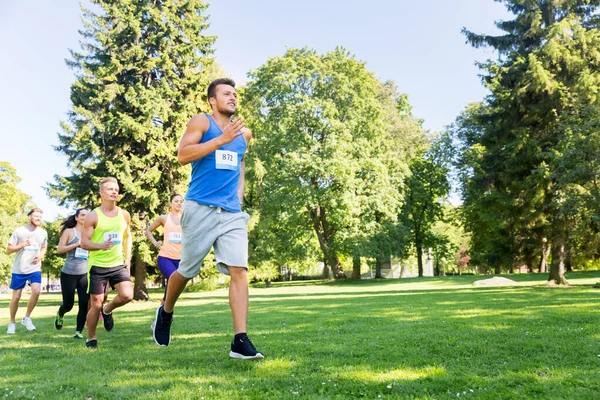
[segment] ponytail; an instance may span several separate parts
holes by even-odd
[[[61,223],[61,227],[59,235],[60,237],[66,229],[74,228],[77,224],[76,218],[80,213],[82,210],[86,210],[86,208],[80,208],[76,210],[75,214],[72,215],[68,217]]]

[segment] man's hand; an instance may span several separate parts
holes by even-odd
[[[24,248],[30,245],[31,245],[31,239],[29,236],[23,243],[21,248]]]
[[[113,243],[112,239],[109,239],[101,244],[100,247],[101,250],[109,250],[113,247],[114,243]]]
[[[33,259],[32,264],[37,264],[41,262],[41,259],[40,255],[38,255]]]
[[[242,128],[246,127],[245,126],[245,122],[242,118],[238,118],[231,122],[227,125],[223,131],[221,138],[223,144],[229,143],[239,136],[243,135]]]
[[[155,243],[155,247],[160,248],[163,246],[163,241],[156,241]]]

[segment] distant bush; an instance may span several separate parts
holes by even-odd
[[[223,288],[228,287],[230,280],[229,276],[222,275],[212,276],[214,277],[205,278],[191,284],[186,287],[186,291],[191,292],[199,292],[212,291]]]
[[[583,258],[575,257],[573,260],[573,268],[576,270],[590,271],[591,270],[600,270],[600,259]]]

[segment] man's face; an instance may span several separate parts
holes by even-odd
[[[107,182],[105,183],[104,183],[100,192],[100,193],[102,200],[104,200],[117,201],[119,193],[119,187],[117,183],[113,182]]]
[[[237,103],[237,94],[235,88],[229,85],[221,84],[215,88],[215,97],[211,99],[214,100],[214,106],[218,112],[225,115],[229,117],[236,113]]]
[[[40,226],[42,222],[42,213],[38,212],[33,212],[29,217],[29,222],[36,227]]]

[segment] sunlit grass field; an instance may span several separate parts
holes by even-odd
[[[98,331],[99,350],[85,349],[83,340],[74,340],[75,310],[66,316],[64,330],[56,332],[53,323],[61,294],[43,294],[32,318],[38,329],[30,333],[17,323],[17,335],[6,335],[9,295],[0,295],[0,397],[10,399],[315,399],[381,398],[398,399],[591,399],[600,398],[600,289],[591,286],[600,281],[600,272],[569,273],[571,288],[548,288],[543,285],[548,275],[512,275],[517,286],[480,288],[471,283],[484,277],[467,276],[347,282],[277,282],[270,289],[260,285],[251,288],[249,334],[258,349],[267,355],[264,361],[231,360],[228,355],[232,329],[226,290],[184,294],[176,307],[171,346],[162,349],[153,342],[150,326],[162,292],[152,291],[150,302],[135,302],[115,311],[115,327],[112,332]],[[28,296],[24,294],[17,318],[23,317]]]

